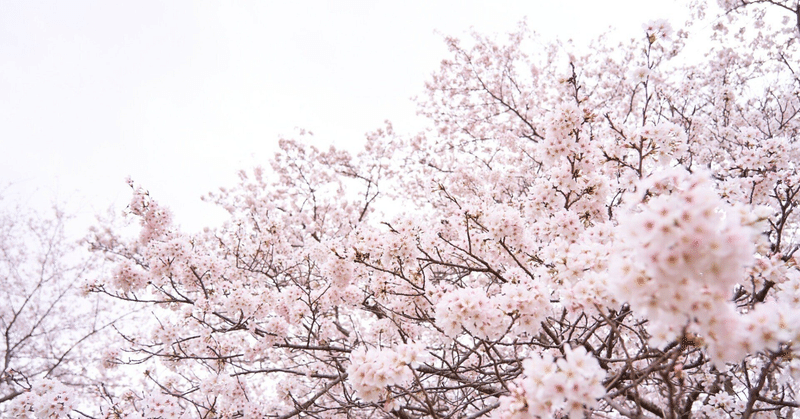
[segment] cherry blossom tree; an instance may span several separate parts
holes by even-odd
[[[113,319],[106,300],[87,297],[82,284],[100,275],[98,260],[65,234],[65,227],[70,217],[56,205],[51,215],[43,215],[23,206],[10,204],[0,199],[0,289],[0,322],[2,366],[0,370],[0,413],[5,417],[21,417],[30,414],[40,417],[62,417],[73,411],[80,414],[86,406],[97,407],[104,386],[114,386],[108,376],[98,372],[99,357],[93,355],[100,346],[107,344]]]
[[[285,138],[270,168],[241,173],[239,185],[207,196],[231,214],[225,226],[195,234],[181,232],[168,209],[134,182],[127,214],[141,225],[137,238],[126,239],[110,228],[94,234],[92,246],[117,262],[113,275],[91,284],[93,291],[149,308],[150,319],[125,336],[127,344],[109,358],[110,363],[145,365],[146,389],[110,396],[109,415],[124,417],[286,418],[299,417],[396,418],[701,417],[798,417],[800,368],[800,272],[797,267],[800,142],[800,80],[796,73],[798,32],[791,15],[773,28],[766,17],[792,7],[788,2],[721,2],[725,15],[714,20],[703,42],[661,20],[645,23],[640,38],[614,46],[602,37],[586,52],[563,42],[546,45],[523,25],[505,40],[476,34],[468,41],[446,38],[451,53],[427,84],[418,106],[433,128],[411,137],[395,133],[390,124],[368,135],[364,149],[356,155],[332,148],[326,151]],[[683,58],[688,47],[708,46],[702,59]]]

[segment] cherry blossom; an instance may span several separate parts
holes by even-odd
[[[714,24],[699,25],[713,6],[694,5],[696,23],[680,29],[661,19],[644,24],[639,38],[616,45],[601,37],[589,50],[562,42],[546,44],[523,24],[506,39],[475,34],[468,40],[445,38],[450,53],[416,102],[431,128],[415,134],[396,134],[390,123],[367,135],[363,151],[353,154],[332,147],[326,150],[285,138],[270,167],[241,172],[238,185],[224,188],[206,197],[230,213],[226,225],[194,234],[183,233],[166,206],[135,182],[126,215],[140,227],[135,238],[101,227],[92,239],[93,247],[117,265],[107,278],[89,281],[91,291],[134,304],[148,313],[135,330],[120,330],[125,343],[103,359],[121,369],[130,364],[146,370],[139,386],[107,396],[104,411],[123,415],[207,417],[469,417],[790,417],[800,408],[796,395],[800,282],[797,261],[800,110],[796,27],[753,23],[767,14],[787,11],[785,2],[723,2]],[[702,59],[684,51],[688,48],[708,48]],[[701,25],[712,35],[692,32]]]

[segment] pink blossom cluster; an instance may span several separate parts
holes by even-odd
[[[515,318],[514,331],[531,336],[538,334],[542,321],[553,311],[549,299],[549,293],[541,284],[531,281],[520,281],[519,283],[505,284],[501,287],[501,292],[492,297],[493,302],[505,313]]]
[[[161,392],[153,392],[142,400],[142,412],[145,417],[182,419],[191,417],[191,412],[185,412],[175,399]]]
[[[733,395],[726,392],[719,392],[708,397],[703,404],[701,404],[698,410],[698,413],[712,418],[723,417],[740,417],[742,412],[745,408],[745,400],[741,398],[738,398]]]
[[[586,150],[587,146],[587,142],[575,142],[575,133],[582,121],[583,116],[583,112],[575,103],[569,102],[564,103],[559,104],[557,108],[547,116],[547,129],[545,137],[546,142],[543,148],[547,161],[552,162],[557,162],[560,157],[575,153],[579,153]]]
[[[655,152],[654,159],[660,166],[665,167],[671,164],[676,157],[683,156],[688,149],[686,132],[679,125],[669,122],[662,122],[655,125],[646,125],[636,130],[633,141],[650,142]]]
[[[454,338],[460,335],[465,330],[481,338],[488,339],[498,339],[506,332],[510,324],[506,315],[496,302],[480,289],[470,288],[463,288],[445,293],[435,305],[435,315],[436,325],[440,327],[447,336]]]
[[[648,35],[656,38],[650,42],[655,42],[655,39],[669,39],[673,33],[673,29],[670,23],[665,19],[655,19],[643,24],[643,28]]]
[[[66,418],[72,410],[76,402],[74,391],[62,383],[51,379],[40,379],[34,383],[30,390],[13,399],[6,413],[15,418],[29,418],[46,419]]]
[[[132,180],[128,178],[128,184],[134,191],[132,198],[128,207],[131,214],[141,217],[142,230],[140,234],[140,242],[144,244],[155,238],[163,234],[168,227],[172,224],[172,213],[150,197],[148,192],[139,186],[135,186]]]
[[[621,220],[619,257],[612,267],[616,280],[610,285],[620,300],[629,302],[635,310],[648,318],[652,344],[661,345],[687,333],[696,333],[703,337],[718,361],[734,361],[739,359],[751,350],[759,350],[763,347],[748,348],[730,343],[730,338],[739,329],[741,318],[731,300],[734,288],[745,275],[746,268],[754,263],[755,244],[759,236],[758,223],[769,214],[760,209],[754,212],[741,205],[735,206],[721,200],[714,190],[709,177],[703,174],[690,174],[681,170],[668,170],[645,180],[640,187],[644,196],[637,212]]]
[[[372,402],[380,400],[386,396],[386,390],[388,386],[409,384],[414,378],[413,369],[418,367],[420,362],[424,360],[425,349],[423,345],[417,343],[399,344],[392,348],[368,349],[363,348],[353,351],[350,355],[350,365],[347,370],[348,381],[356,391],[359,397],[366,402]]]
[[[568,345],[564,345],[564,356],[556,359],[549,353],[545,353],[541,356],[534,355],[523,361],[523,375],[509,384],[510,395],[500,397],[500,407],[495,413],[495,419],[521,419],[537,417],[541,418],[566,415],[573,419],[584,417],[586,409],[597,406],[597,399],[602,398],[606,392],[602,382],[605,377],[605,372],[594,357],[582,347],[573,349]]]
[[[800,329],[796,326],[800,324],[800,306],[792,305],[789,301],[781,300],[775,300],[756,305],[752,310],[741,316],[736,327],[726,338],[729,344],[732,343],[739,347],[744,354],[751,354],[764,350],[778,351],[780,343],[796,342],[800,336]]]

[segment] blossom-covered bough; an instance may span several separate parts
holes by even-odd
[[[434,128],[410,138],[395,134],[389,125],[369,135],[364,150],[356,156],[332,148],[327,152],[284,139],[270,170],[242,173],[240,185],[208,196],[231,213],[226,226],[188,236],[173,224],[170,213],[135,183],[129,213],[141,221],[141,235],[128,241],[108,230],[94,237],[94,246],[119,262],[114,276],[92,288],[119,299],[152,305],[152,321],[126,336],[127,346],[112,353],[111,363],[146,365],[146,388],[118,395],[103,411],[109,417],[289,418],[293,417],[500,418],[561,417],[792,417],[800,408],[796,391],[800,377],[800,275],[796,264],[800,106],[798,31],[791,20],[771,28],[759,7],[780,2],[750,2],[723,5],[734,11],[714,21],[703,44],[660,20],[646,24],[641,39],[614,47],[601,40],[584,56],[559,43],[545,47],[524,26],[503,43],[477,34],[469,44],[447,38],[452,55],[433,76],[418,104]],[[681,56],[687,45],[708,45],[706,57],[689,65]]]

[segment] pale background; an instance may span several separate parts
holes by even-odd
[[[447,55],[443,35],[466,37],[471,27],[484,34],[503,34],[513,30],[521,19],[547,39],[571,39],[583,44],[613,26],[619,39],[640,36],[644,21],[666,17],[678,28],[687,16],[683,0],[530,1],[234,1],[60,1],[0,0],[0,194],[7,196],[0,206],[19,201],[43,209],[55,200],[66,202],[69,210],[78,214],[82,226],[111,205],[122,211],[130,195],[125,179],[128,175],[148,189],[157,200],[172,208],[183,227],[191,231],[220,222],[222,211],[200,201],[201,194],[236,183],[236,171],[267,163],[281,135],[292,137],[300,127],[314,132],[317,142],[356,150],[365,132],[379,128],[388,118],[400,133],[410,133],[423,128],[411,98],[422,94],[424,83]]]

